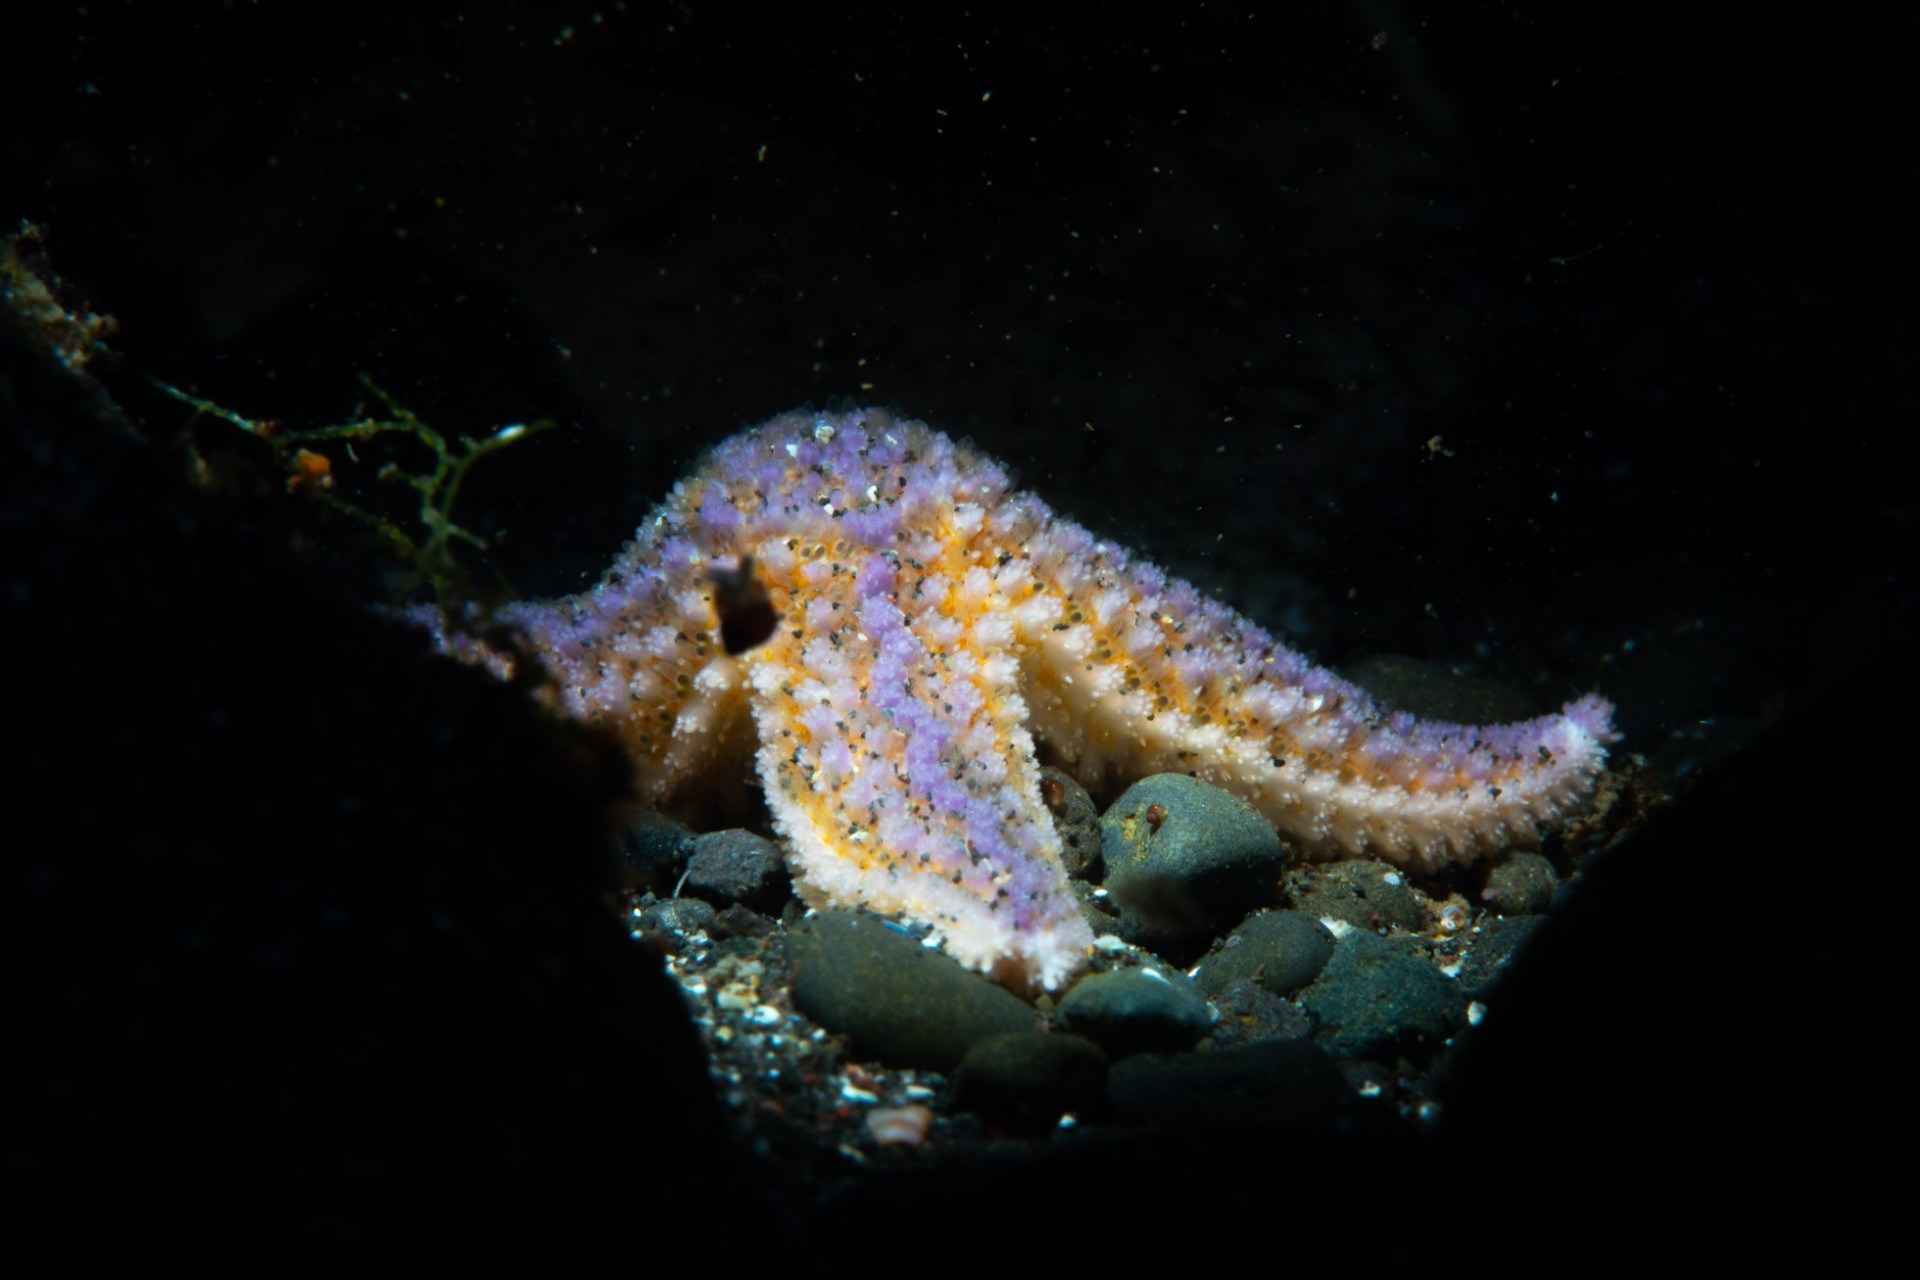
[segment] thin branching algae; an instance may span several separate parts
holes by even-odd
[[[503,425],[484,438],[460,436],[455,445],[363,374],[359,382],[377,404],[378,412],[370,412],[364,400],[343,423],[294,431],[277,420],[252,418],[155,379],[156,388],[205,415],[237,428],[266,445],[289,493],[314,500],[360,524],[390,554],[404,565],[396,594],[405,595],[427,588],[439,604],[471,600],[481,594],[455,549],[462,545],[482,553],[489,549],[486,539],[455,522],[453,511],[469,471],[475,462],[553,426],[551,419]],[[336,459],[324,446],[339,446],[350,461],[359,461],[352,446],[383,437],[412,440],[429,451],[430,465],[412,470],[391,459],[379,465],[377,480],[407,486],[417,492],[416,533],[403,524],[339,493],[335,485]],[[506,591],[505,583],[494,583],[493,591]]]

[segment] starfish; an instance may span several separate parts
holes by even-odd
[[[790,845],[798,889],[809,903],[864,907],[924,924],[953,957],[1010,983],[1057,989],[1082,968],[1094,939],[1063,873],[1057,835],[1042,796],[1035,738],[1081,779],[1182,771],[1240,794],[1311,857],[1370,855],[1431,870],[1534,837],[1590,793],[1612,737],[1610,704],[1591,694],[1539,719],[1491,728],[1424,721],[1387,709],[1228,609],[1015,490],[1000,464],[922,424],[872,409],[832,415],[792,413],[723,441],[646,521],[595,587],[565,599],[508,604],[485,618],[418,614],[445,650],[509,678],[530,654],[547,671],[543,696],[569,715],[616,730],[632,753],[643,798],[658,805],[710,784],[757,742],[757,768],[774,824]]]

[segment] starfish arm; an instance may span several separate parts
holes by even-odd
[[[837,574],[808,605],[821,624],[800,629],[749,654],[760,739],[759,767],[775,822],[791,843],[802,891],[811,900],[897,913],[927,925],[940,945],[962,962],[1018,984],[1056,988],[1082,966],[1093,938],[1066,884],[1056,833],[1040,796],[1038,770],[1005,638],[994,635],[995,600],[972,600],[937,571],[902,585],[891,553],[869,552],[850,574]]]
[[[1606,758],[1604,743],[1611,738],[1610,708],[1598,699],[1580,700],[1557,714],[1510,725],[1472,726],[1425,721],[1405,726],[1357,701],[1333,701],[1327,693],[1299,695],[1298,703],[1283,690],[1270,701],[1254,693],[1241,717],[1249,733],[1218,740],[1213,728],[1184,715],[1174,717],[1160,753],[1190,763],[1194,755],[1179,744],[1205,744],[1199,765],[1185,770],[1244,796],[1310,856],[1322,858],[1367,854],[1432,871],[1530,840],[1567,816],[1589,794]]]
[[[1364,690],[1315,665],[1256,625],[1068,522],[1051,517],[1034,498],[1022,523],[1046,533],[1027,542],[1042,596],[1064,602],[1023,634],[1030,655],[1026,691],[1037,733],[1091,785],[1110,772],[1132,777],[1158,772],[1186,772],[1243,796],[1312,857],[1368,854],[1432,870],[1528,839],[1566,816],[1591,790],[1613,736],[1610,703],[1591,694],[1553,715],[1509,725],[1467,726],[1384,712]]]
[[[708,584],[693,569],[685,544],[645,535],[637,540],[642,556],[678,556],[678,574],[611,572],[592,590],[557,600],[516,602],[497,608],[480,627],[478,618],[448,621],[429,608],[413,611],[413,619],[431,630],[439,647],[502,678],[516,679],[530,660],[539,666],[538,696],[555,710],[617,734],[635,762],[638,791],[651,804],[665,804],[690,784],[745,754],[741,735],[748,726],[745,680],[717,642]]]

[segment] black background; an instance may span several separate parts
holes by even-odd
[[[706,7],[95,6],[14,38],[29,63],[4,143],[5,208],[50,227],[56,264],[121,319],[130,364],[253,415],[313,425],[345,418],[364,372],[450,432],[551,415],[567,430],[477,477],[467,514],[502,540],[502,567],[529,593],[571,589],[592,576],[705,444],[793,406],[876,401],[978,442],[1056,504],[1336,658],[1386,650],[1459,660],[1512,644],[1565,647],[1547,704],[1613,673],[1579,668],[1631,637],[1647,647],[1699,623],[1757,679],[1684,712],[1725,713],[1874,644],[1878,611],[1911,595],[1883,572],[1913,524],[1900,484],[1913,452],[1897,372],[1911,348],[1899,317],[1912,254],[1899,199],[1913,168],[1897,42],[1875,26],[1635,23],[1606,10],[1555,16],[1502,6],[1339,6],[1307,16],[1198,8],[1146,22],[973,10],[738,15]]]
[[[1063,511],[1198,582],[1333,661],[1389,652],[1470,664],[1552,705],[1594,686],[1619,700],[1626,743],[1679,775],[1756,736],[1758,752],[1734,759],[1564,925],[1532,1045],[1499,1042],[1445,1150],[1316,1153],[1325,1179],[1214,1151],[1211,1210],[1278,1194],[1325,1197],[1435,1184],[1459,1150],[1528,1184],[1542,1161],[1589,1191],[1526,1197],[1498,1229],[1574,1257],[1596,1224],[1690,1223],[1713,1151],[1774,1192],[1813,1187],[1729,1154],[1795,1138],[1845,1162],[1912,1081],[1870,996],[1910,857],[1897,742],[1909,734],[1914,499],[1911,22],[1509,6],[1162,7],[1143,19],[978,7],[912,14],[716,6],[90,5],[10,19],[0,97],[0,216],[43,224],[57,269],[121,321],[114,387],[156,448],[13,472],[19,544],[13,632],[39,645],[11,726],[46,760],[49,821],[114,811],[123,819],[28,864],[79,912],[126,892],[86,929],[42,927],[99,974],[44,1006],[46,1037],[126,1015],[128,973],[159,967],[163,1007],[195,1007],[182,970],[114,950],[127,911],[170,939],[167,861],[211,842],[209,884],[235,850],[195,826],[210,806],[247,812],[266,831],[323,819],[239,775],[150,762],[205,731],[207,705],[247,702],[270,754],[331,814],[339,751],[393,733],[379,691],[417,688],[414,666],[358,673],[382,639],[310,641],[342,593],[232,544],[258,532],[169,493],[184,416],[132,376],[156,375],[248,413],[312,426],[346,417],[363,372],[449,432],[550,415],[563,428],[482,466],[462,507],[523,590],[556,593],[588,582],[702,447],[792,406],[878,402],[977,442]],[[666,1068],[524,1138],[486,1184],[508,1205],[595,1153],[626,1152],[570,1209],[633,1203],[632,1248],[712,1230],[701,1214],[653,1209],[701,1132],[663,1139],[653,1089],[692,1088]],[[104,1253],[170,1219],[144,1179],[109,1176],[111,1094],[122,1077],[220,1079],[212,1032],[181,1058],[50,1066],[30,1105],[53,1118],[9,1160],[56,1207],[96,1186]],[[265,1234],[353,1252],[393,1234],[391,1146],[420,1148],[404,1124],[295,1181],[338,1210],[284,1225],[293,1189],[260,1192]],[[292,1082],[265,1102],[307,1119],[260,1138],[252,1102],[176,1116],[208,1139],[208,1187],[253,1157],[284,1170],[327,1148],[338,1105]],[[608,949],[584,964],[607,983],[528,1015],[571,1037],[656,976]],[[526,1041],[468,992],[420,1078]],[[399,789],[372,838],[371,899],[434,807]],[[1583,1143],[1631,1171],[1686,1169],[1608,1216]],[[563,843],[532,797],[495,822],[503,887],[525,840]],[[1488,1230],[1486,1202],[1452,1183],[1419,1216],[1422,1230]],[[496,957],[504,985],[568,931],[518,920]],[[367,1079],[420,1046],[367,1033]],[[193,903],[215,922],[261,910],[239,890]],[[592,852],[546,887],[568,921]],[[464,716],[465,686],[420,713],[421,735]],[[1413,1228],[1347,1245],[1421,1258]],[[767,1237],[818,1254],[832,1235],[787,1223]],[[598,1051],[647,1062],[649,1039],[612,1030]],[[257,890],[276,903],[319,874],[311,862]],[[133,1147],[166,1166],[180,1136],[163,1125]],[[502,1090],[483,1079],[448,1097],[449,1117]],[[450,837],[423,904],[469,855]],[[1674,1081],[1733,1090],[1703,1111]],[[311,699],[310,723],[272,712],[277,698]],[[201,1011],[221,1027],[258,992]],[[402,729],[387,773],[419,763]],[[420,987],[462,984],[453,959]],[[610,1241],[566,1218],[581,1249]],[[1555,1062],[1551,1088],[1517,1065]]]

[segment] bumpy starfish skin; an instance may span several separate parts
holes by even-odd
[[[1364,691],[1315,666],[1250,622],[1015,491],[999,464],[918,423],[871,410],[835,415],[791,414],[724,441],[647,521],[597,586],[572,598],[507,606],[492,619],[517,630],[554,679],[548,695],[571,715],[616,729],[633,751],[643,795],[656,804],[704,784],[739,750],[749,717],[758,737],[757,766],[775,823],[791,844],[801,891],[813,902],[863,906],[925,923],[947,951],[971,967],[1056,988],[1082,966],[1093,938],[1067,886],[1054,829],[1040,792],[1034,735],[1080,777],[1186,772],[1242,795],[1312,856],[1367,853],[1427,868],[1470,860],[1557,822],[1592,789],[1612,734],[1609,703],[1589,695],[1542,719],[1489,728],[1430,722],[1379,709]],[[713,575],[743,568],[765,583],[780,622],[768,640],[735,657],[721,649]],[[511,675],[514,654],[436,617],[425,619],[448,651]]]

